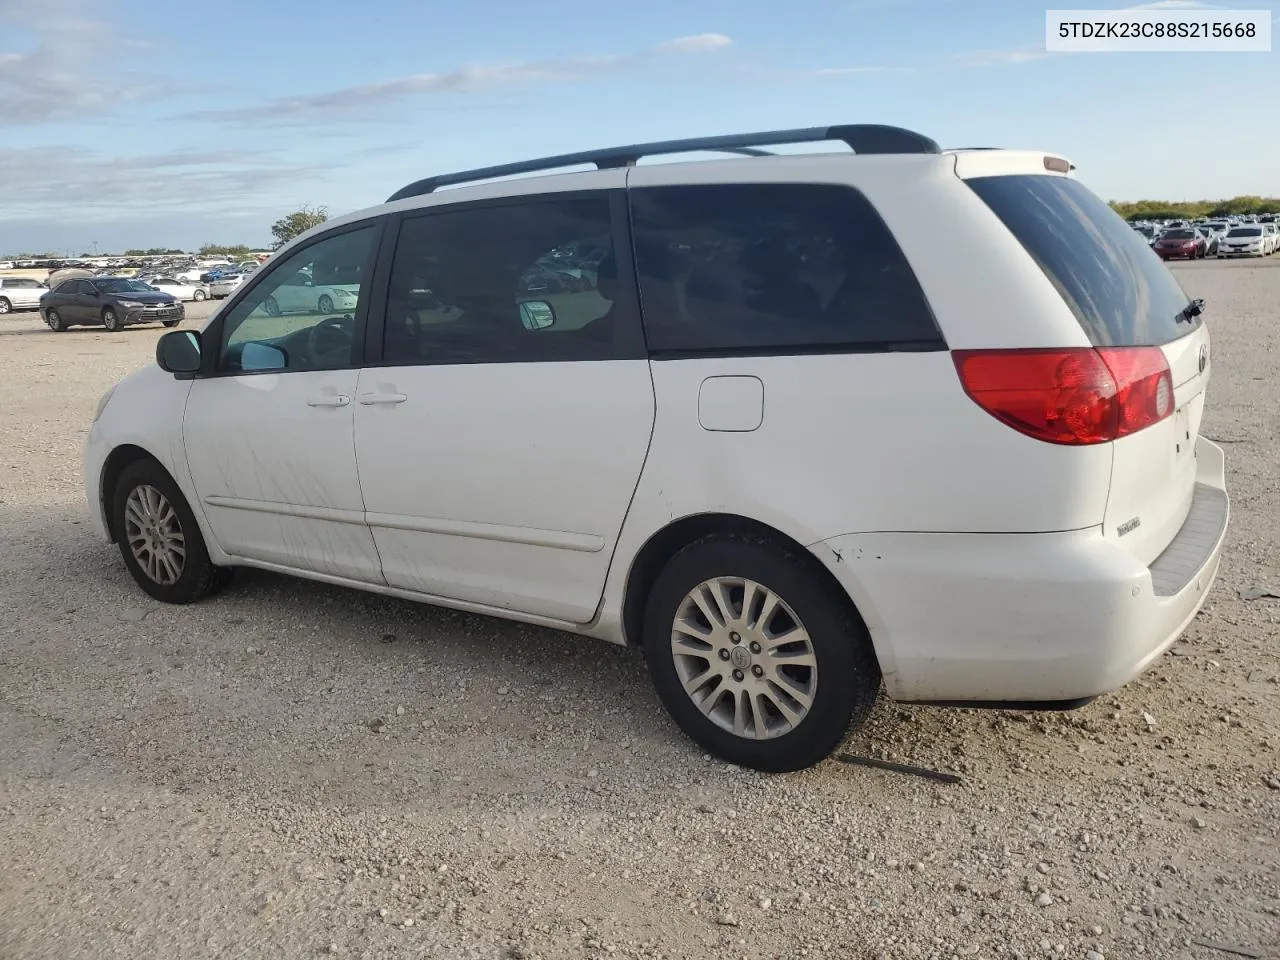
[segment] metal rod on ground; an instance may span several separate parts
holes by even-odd
[[[914,766],[847,754],[838,754],[837,759],[842,762],[854,765],[860,765],[917,776],[951,784],[963,784],[963,778],[957,775]]]

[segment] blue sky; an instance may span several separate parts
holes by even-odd
[[[215,6],[157,0],[0,0],[0,251],[167,245],[193,248],[203,242],[265,244],[271,221],[303,204],[323,204],[336,214],[378,203],[404,183],[429,174],[553,153],[645,140],[848,122],[882,122],[917,128],[947,146],[990,145],[1049,149],[1073,158],[1081,178],[1107,199],[1222,197],[1246,193],[1280,196],[1280,59],[1276,53],[1044,54],[1044,3],[1021,0],[666,0],[601,5],[563,0],[471,0],[464,4],[405,0],[223,0]],[[1094,0],[1067,6],[1124,7]]]

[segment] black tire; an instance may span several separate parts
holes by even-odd
[[[767,772],[787,772],[809,767],[828,757],[871,712],[881,687],[881,674],[866,629],[836,587],[824,579],[811,561],[793,549],[760,536],[712,535],[683,548],[660,572],[646,601],[643,635],[646,662],[659,696],[679,727],[703,748],[729,762]],[[685,691],[672,649],[673,623],[686,596],[699,585],[716,577],[747,579],[775,593],[794,614],[808,635],[817,667],[811,708],[790,731],[768,738],[741,737],[710,719]]]
[[[6,298],[0,296],[0,315],[9,314],[12,310],[12,303]]]
[[[268,296],[263,302],[262,306],[265,312],[272,317],[277,317],[281,316],[281,311],[276,300],[273,296]]]
[[[57,309],[51,309],[47,311],[46,322],[53,332],[62,332],[66,330],[67,326]]]
[[[321,295],[318,300],[318,312],[322,314],[330,314],[334,311],[333,299],[328,295]]]
[[[107,331],[114,332],[120,331],[123,327],[118,314],[113,307],[105,307],[102,314],[103,325]]]
[[[229,582],[231,572],[217,567],[211,562],[199,527],[185,498],[176,484],[164,469],[153,460],[141,460],[129,465],[121,474],[111,495],[112,520],[118,546],[126,566],[139,586],[154,599],[170,604],[189,604],[197,601]],[[126,529],[126,503],[133,489],[148,486],[158,491],[173,509],[185,544],[185,558],[179,575],[173,583],[160,583],[147,573],[134,555]]]
[[[162,326],[166,328],[171,328],[178,325],[182,320],[178,318],[176,319],[162,321]]]
[[[198,289],[193,292],[193,300],[197,302],[201,302],[206,299],[207,295],[204,290]]]

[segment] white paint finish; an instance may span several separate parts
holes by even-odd
[[[874,531],[1028,532],[1095,527],[1103,521],[1112,457],[1108,447],[1072,448],[1035,441],[998,422],[964,395],[948,352],[670,360],[652,363],[658,406],[652,449],[636,498],[632,516],[657,520],[716,510],[737,513],[778,525],[806,544],[844,533]],[[709,433],[698,426],[695,412],[701,385],[709,376],[756,376],[764,385],[768,411],[759,429],[749,433]]]
[[[1045,151],[1011,150],[956,150],[948,153],[955,158],[956,175],[962,179],[985,176],[1026,174],[1060,176],[1068,176],[1066,173],[1046,170],[1044,163],[1046,157],[1071,162],[1059,154]]]
[[[605,549],[604,537],[485,523],[456,521],[375,513],[367,513],[363,519],[370,527],[451,536],[589,553],[596,553]]]
[[[816,546],[814,552],[853,595],[877,645],[890,695],[901,700],[1053,700],[1092,696],[1119,688],[1144,670],[1178,638],[1207,598],[1219,564],[1225,531],[1186,588],[1173,596],[1155,596],[1148,567],[1097,530],[1021,535],[862,534],[838,538]],[[1201,439],[1197,481],[1224,490],[1222,451]]]
[[[612,553],[645,457],[653,423],[654,395],[647,360],[598,362],[486,364],[376,368],[363,371],[355,394],[397,394],[407,397],[401,404],[355,404],[356,451],[362,488],[387,583],[394,587],[578,623],[590,622],[596,610]]]
[[[364,512],[353,455],[353,405],[312,407],[308,401],[318,397],[352,396],[356,388],[357,370],[273,373],[195,380],[188,402],[184,429],[188,459],[197,492],[218,543],[228,554],[370,582],[381,582],[380,567],[371,532],[363,522],[355,522]]]
[[[1174,415],[1137,433],[1112,443],[1114,462],[1104,532],[1140,562],[1149,564],[1160,554],[1182,524],[1190,509],[1198,470],[1196,444],[1203,416],[1205,396],[1212,368],[1199,372],[1200,347],[1209,345],[1207,324],[1161,349],[1170,367],[1174,386]],[[1137,517],[1140,526],[1121,536],[1117,529]]]
[[[748,432],[758,429],[763,421],[764,413],[764,388],[761,379],[753,376],[716,376],[705,379],[699,388],[698,409],[698,421],[704,430],[720,432]]]
[[[178,380],[151,364],[126,376],[113,389],[110,398],[97,421],[91,425],[84,450],[82,476],[95,527],[105,540],[107,533],[106,511],[110,508],[101,498],[102,471],[107,459],[113,450],[126,445],[136,446],[147,452],[165,468],[190,502],[194,502],[192,482],[183,446],[182,427],[183,413],[193,381]],[[202,512],[197,508],[195,512],[207,538],[208,530]]]

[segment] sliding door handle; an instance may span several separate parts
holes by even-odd
[[[313,407],[344,407],[350,404],[351,398],[345,395],[326,395],[324,396],[308,398],[307,405]]]
[[[359,402],[364,405],[387,404],[398,404],[404,402],[408,399],[407,395],[394,392],[372,392],[359,395]]]

